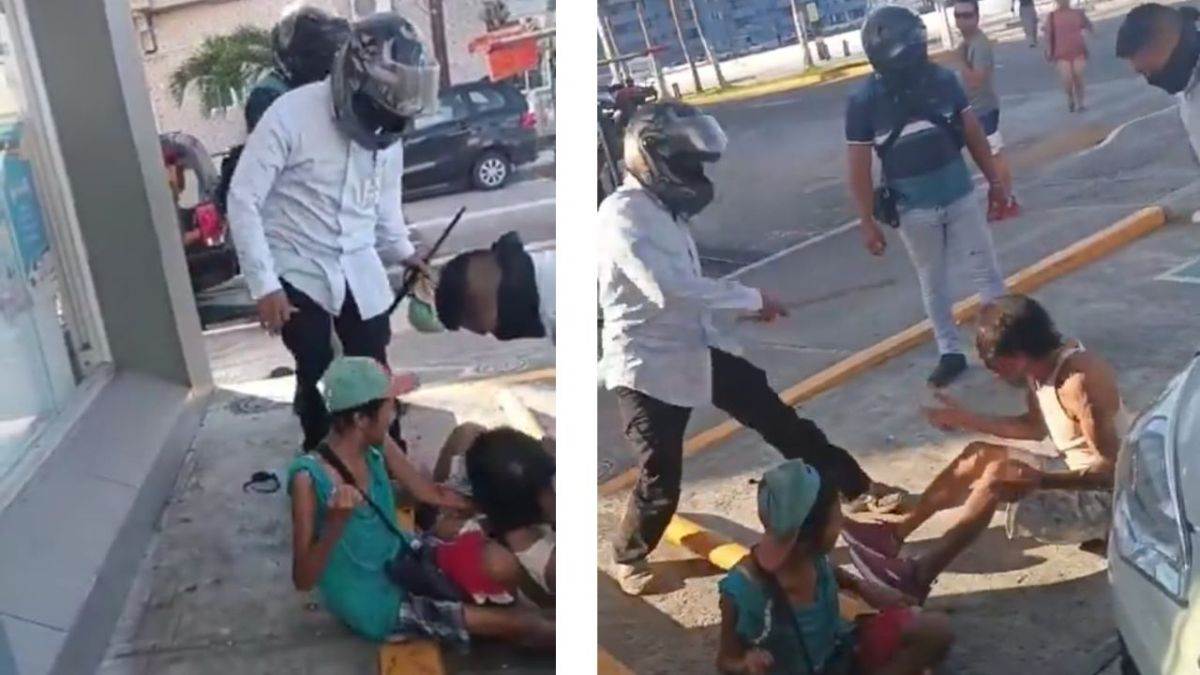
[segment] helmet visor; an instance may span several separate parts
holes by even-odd
[[[695,155],[707,161],[713,161],[720,157],[727,145],[727,138],[722,128],[715,118],[705,113],[692,116],[678,117],[672,123],[670,129],[670,145],[673,153]]]
[[[398,116],[405,117],[414,117],[420,114],[433,112],[437,109],[440,67],[435,63],[427,63],[412,65],[393,62],[385,64],[374,64],[368,67],[367,77],[362,91],[384,109]]]

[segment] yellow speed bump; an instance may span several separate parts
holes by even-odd
[[[536,439],[541,439],[546,435],[544,429],[535,416],[515,392],[505,386],[497,390],[495,396],[496,401],[509,425],[515,429],[524,433]]]
[[[1052,281],[1104,257],[1166,224],[1166,213],[1162,207],[1154,206],[1141,209],[1108,227],[1034,263],[1012,275],[1005,281],[1012,292],[1028,293]],[[874,345],[856,353],[780,392],[780,398],[789,405],[795,406],[828,391],[898,355],[920,346],[932,337],[932,324],[925,319]],[[689,457],[715,444],[728,439],[742,427],[736,421],[729,419],[688,439],[684,447],[684,456]],[[610,495],[629,488],[637,482],[638,469],[630,469],[601,485],[600,495]],[[981,301],[977,295],[956,304],[954,310],[955,319],[960,322],[971,320],[981,308]]]
[[[556,379],[556,369],[552,367],[506,374],[488,378],[458,381],[432,385],[420,389],[420,393],[450,391],[458,389],[486,386],[501,386]]]
[[[734,568],[750,551],[744,546],[702,527],[696,523],[677,515],[672,518],[664,535],[665,539],[671,543],[684,548],[707,560],[718,568],[728,571]],[[839,591],[839,612],[845,618],[850,620],[859,615],[872,612],[872,608],[859,598],[844,591]]]

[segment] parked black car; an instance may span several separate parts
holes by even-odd
[[[454,85],[442,91],[437,112],[414,120],[414,130],[404,139],[405,155],[404,193],[406,197],[466,189],[495,190],[505,185],[511,176],[513,167],[533,162],[538,154],[537,118],[523,94],[515,87],[505,82],[495,83],[485,79],[476,82]]]
[[[228,281],[239,273],[239,265],[223,211],[218,207],[216,196],[219,176],[211,157],[198,139],[184,132],[173,132],[160,135],[162,153],[179,220],[182,243],[194,292],[198,293]]]

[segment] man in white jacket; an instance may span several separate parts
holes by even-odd
[[[689,227],[690,220],[711,201],[714,187],[704,174],[703,163],[718,160],[727,140],[716,120],[691,106],[673,101],[643,106],[629,123],[624,140],[628,177],[600,206],[598,217],[600,303],[603,321],[601,374],[606,386],[616,393],[627,440],[639,457],[641,473],[613,542],[621,588],[632,596],[647,592],[654,580],[646,559],[659,542],[677,507],[681,490],[684,436],[692,409],[710,402],[759,434],[788,458],[803,458],[836,486],[845,500],[869,502],[880,510],[896,506],[895,492],[873,482],[848,452],[830,442],[815,422],[801,417],[773,391],[764,372],[741,356],[736,338],[717,329],[712,318],[717,311],[739,312],[747,318],[768,322],[787,314],[785,306],[769,294],[734,281],[704,278]]]
[[[330,78],[285,93],[269,107],[249,138],[233,177],[229,199],[230,227],[251,296],[256,301],[262,327],[281,337],[296,361],[299,411],[306,449],[315,447],[328,432],[328,415],[316,386],[332,359],[331,330],[335,328],[347,356],[370,356],[386,364],[386,347],[391,337],[387,311],[394,297],[384,263],[420,266],[401,213],[403,147],[399,140],[414,116],[437,104],[438,67],[408,21],[393,13],[366,18],[354,25],[349,42],[337,55]]]

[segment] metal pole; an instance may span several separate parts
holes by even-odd
[[[690,4],[695,25],[708,59],[712,64],[719,88],[724,88],[729,85],[722,72],[719,60],[716,55],[712,50],[701,23],[695,0],[690,0]]]
[[[613,30],[610,17],[605,16],[602,20],[602,25],[608,37],[610,43],[617,58],[617,65],[619,70],[622,74],[622,78],[627,79],[631,77],[631,72],[626,61],[623,57],[615,38],[615,34]]]
[[[813,69],[814,63],[810,48],[806,26],[806,17],[802,17],[798,4],[798,0],[791,0],[791,8],[796,32],[803,49],[805,69]]]
[[[600,24],[598,22],[597,27],[598,36],[609,67],[610,74],[613,84],[620,83],[620,73],[614,59],[613,48],[609,42],[608,37]]]
[[[636,11],[644,41],[654,72],[660,94],[664,98],[668,96],[666,82],[656,53],[652,50],[654,46],[651,41],[646,22],[644,12],[644,0],[638,0],[635,6]]]
[[[669,6],[682,51],[691,71],[693,77],[696,93],[702,92],[703,88],[697,67],[690,54],[678,15],[677,0],[668,0]]]

